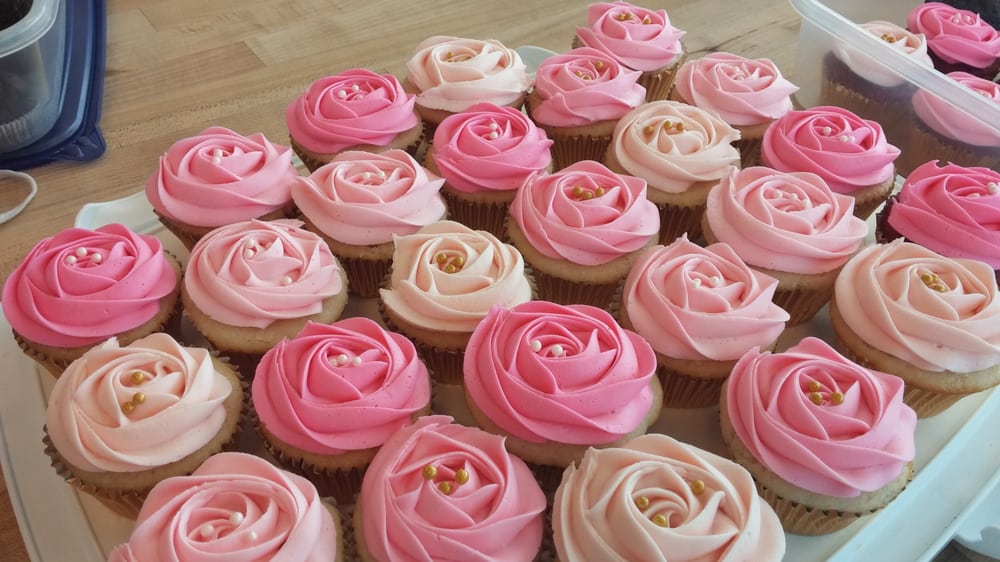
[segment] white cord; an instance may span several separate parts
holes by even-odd
[[[0,224],[6,223],[21,213],[35,196],[37,194],[38,188],[36,181],[32,176],[26,173],[9,170],[0,170],[0,179],[7,177],[13,178],[28,184],[29,188],[29,192],[22,201],[9,210],[0,212]],[[0,186],[6,186],[14,182],[0,182]]]

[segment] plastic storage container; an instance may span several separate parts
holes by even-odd
[[[950,121],[978,128],[977,137],[995,137],[996,141],[978,145],[957,142],[958,154],[948,157],[956,163],[964,165],[984,165],[1000,170],[1000,105],[957,83],[938,71],[921,65],[857,25],[876,20],[884,20],[905,27],[908,13],[921,2],[917,0],[789,0],[802,17],[794,79],[801,88],[796,97],[800,106],[837,105],[824,98],[823,81],[828,78],[824,60],[838,43],[866,56],[866,63],[890,77],[896,77],[956,111]],[[903,153],[896,163],[898,173],[905,175],[914,167],[928,160],[927,142],[927,129],[913,110],[909,95],[890,112],[869,108],[849,108],[863,117],[882,123],[890,142],[901,148]],[[939,139],[951,147],[953,139]]]
[[[19,20],[0,31],[0,153],[11,152],[34,142],[51,130],[59,116],[61,92],[64,73],[66,49],[65,0],[15,0],[2,7],[12,19],[20,16]]]

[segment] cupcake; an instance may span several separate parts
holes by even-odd
[[[915,412],[903,402],[903,381],[897,377],[862,367],[843,357],[821,339],[809,337],[782,353],[750,351],[739,360],[723,389],[721,408],[722,438],[733,458],[753,475],[761,496],[772,505],[786,532],[803,535],[822,535],[844,528],[861,517],[879,511],[900,493],[913,475]]]
[[[703,225],[704,234],[709,243],[724,242],[749,266],[779,280],[773,301],[790,313],[789,326],[807,322],[829,301],[837,275],[847,260],[861,249],[868,233],[867,223],[852,214],[854,199],[833,192],[819,176],[808,172],[784,173],[764,167],[752,167],[732,173],[710,192]]]
[[[926,34],[930,54],[936,69],[945,74],[957,71],[967,72],[988,80],[993,78],[1000,69],[1000,32],[974,12],[957,8],[940,2],[927,2],[916,6],[907,15],[907,26],[911,32]]]
[[[532,301],[507,309],[495,306],[477,327],[469,343],[464,362],[466,403],[477,425],[491,433],[505,436],[507,449],[534,466],[544,487],[554,490],[565,467],[581,459],[588,447],[613,447],[644,433],[657,421],[662,405],[661,386],[655,375],[656,359],[652,349],[642,337],[621,327],[607,311],[585,305],[560,305],[545,301]]]
[[[904,149],[905,161],[910,169],[931,160],[940,160],[967,166],[1000,167],[1000,129],[979,115],[973,115],[951,104],[954,100],[943,100],[924,90],[919,90],[913,95],[912,102],[914,118]],[[1000,106],[1000,84],[965,73],[956,72],[947,75],[951,79],[978,94],[993,104]]]
[[[1000,233],[994,225],[1000,224],[1000,172],[988,168],[959,166],[931,161],[913,170],[903,183],[899,194],[892,197],[879,217],[877,235],[879,242],[887,242],[900,237],[948,257],[980,260],[990,265],[1000,278]]]
[[[407,90],[416,94],[416,109],[423,119],[430,138],[435,128],[449,115],[461,112],[478,103],[483,102],[520,109],[532,82],[525,65],[517,52],[495,39],[484,40],[446,36],[433,36],[422,41],[406,64],[406,76],[404,84]]]
[[[701,237],[700,224],[709,190],[739,166],[740,155],[733,143],[739,139],[739,132],[723,121],[714,113],[675,101],[658,101],[645,104],[627,114],[618,122],[604,162],[613,171],[643,178],[647,183],[647,196],[659,209],[661,220],[659,242],[667,245],[686,232],[693,241]]]
[[[877,122],[863,119],[845,109],[832,106],[821,106],[806,110],[791,111],[771,125],[765,133],[761,150],[762,165],[784,172],[811,172],[821,177],[834,192],[851,196],[855,199],[854,215],[866,220],[891,194],[895,181],[895,161],[901,150],[888,142],[881,127]]]
[[[512,242],[532,269],[538,292],[538,298],[566,304],[580,303],[607,308],[615,291],[641,249],[655,243],[659,225],[657,207],[646,198],[646,186],[643,179],[616,174],[597,162],[583,160],[553,174],[539,174],[529,179],[519,191],[512,204],[507,228]]]
[[[291,186],[300,175],[292,163],[292,151],[289,147],[271,143],[260,133],[244,136],[223,127],[210,127],[197,135],[176,141],[161,158],[157,169],[146,181],[145,194],[161,223],[189,249],[203,236],[216,227],[252,219],[267,220],[291,216],[294,212],[291,197]]]
[[[790,315],[773,301],[777,280],[746,265],[727,243],[716,243],[704,248],[689,241],[683,236],[668,246],[657,246],[644,251],[628,273],[618,307],[618,315],[623,327],[633,330],[649,342],[656,354],[666,407],[705,407],[717,404],[722,384],[739,358],[751,348],[773,349]]]
[[[591,47],[614,57],[625,67],[642,72],[638,81],[646,90],[646,102],[667,99],[677,69],[683,62],[685,54],[681,39],[685,32],[673,27],[665,10],[652,10],[636,6],[620,0],[609,3],[603,2],[590,4],[588,9],[587,25],[577,28],[572,47]]]
[[[545,497],[523,461],[507,452],[501,438],[478,429],[457,425],[447,416],[427,416],[396,432],[377,454],[365,476],[359,500],[354,512],[354,527],[360,558],[363,562],[414,559],[514,562],[530,562],[538,555],[543,533],[542,514],[546,506]]]
[[[113,548],[109,562],[149,562],[220,559],[229,561],[296,560],[307,562],[344,561],[345,557],[340,516],[335,508],[322,502],[315,488],[303,478],[278,469],[263,459],[249,454],[232,452],[218,454],[206,460],[192,475],[166,479],[151,491],[127,541]]]
[[[423,140],[423,123],[415,108],[415,96],[404,91],[400,82],[392,74],[379,74],[366,69],[354,68],[335,75],[321,78],[312,83],[304,93],[289,104],[285,111],[285,119],[292,147],[308,169],[312,172],[329,161],[338,153],[350,150],[377,152],[390,149],[403,149],[416,156]]]
[[[252,400],[258,423],[257,430],[269,452],[287,468],[304,476],[315,484],[322,496],[334,496],[340,504],[352,504],[365,469],[379,448],[394,431],[430,411],[430,383],[426,368],[418,358],[413,344],[402,335],[386,331],[369,318],[353,317],[330,324],[309,323],[295,338],[283,340],[265,354],[258,365],[252,387]]]
[[[180,282],[180,263],[173,256],[164,253],[159,239],[133,232],[121,224],[110,224],[93,230],[70,228],[38,242],[5,281],[1,301],[4,316],[10,324],[19,347],[57,378],[69,363],[83,355],[87,350],[113,336],[125,345],[154,332],[168,330],[176,315]]]
[[[759,164],[761,142],[765,131],[770,124],[793,109],[791,97],[799,88],[782,76],[776,65],[770,59],[751,59],[725,52],[716,52],[686,62],[678,69],[670,98],[704,109],[716,112],[724,121],[739,131],[740,136],[735,145],[740,153],[740,166],[745,167]]]
[[[292,197],[302,214],[305,228],[320,235],[343,267],[346,274],[350,293],[363,297],[376,297],[379,286],[390,268],[393,248],[392,236],[411,234],[428,224],[444,218],[447,209],[439,191],[445,181],[430,173],[405,151],[392,149],[377,154],[363,151],[349,151],[341,153],[307,177],[301,178],[292,186]]]
[[[509,307],[532,299],[533,290],[521,255],[513,246],[503,243],[487,232],[473,230],[455,221],[439,221],[423,228],[415,234],[395,237],[392,271],[380,293],[380,314],[388,327],[411,338],[435,381],[460,385],[462,378],[462,357],[468,340],[476,326],[487,314],[493,305]]]
[[[185,271],[181,294],[184,313],[194,326],[215,348],[248,366],[247,376],[251,376],[256,359],[284,338],[294,337],[310,320],[329,324],[339,318],[347,302],[347,282],[343,271],[325,243],[319,236],[301,228],[301,221],[286,219],[266,222],[254,220],[219,228],[200,240],[192,251]]]
[[[428,148],[424,163],[432,172],[444,178],[442,193],[447,203],[449,218],[476,230],[484,230],[502,239],[506,237],[504,225],[509,205],[518,189],[531,174],[548,169],[551,162],[550,141],[544,131],[536,127],[526,115],[517,109],[495,105],[487,102],[474,105],[461,112],[445,118],[436,129],[433,144]]]
[[[621,116],[645,102],[645,89],[636,82],[641,72],[625,69],[611,56],[592,48],[583,47],[547,58],[539,66],[535,74],[535,85],[526,100],[525,109],[532,120],[542,128],[553,142],[552,150],[555,171],[561,169],[575,162],[585,160],[602,160],[609,144],[616,124]]]
[[[599,560],[621,562],[632,560],[697,560],[779,562],[785,553],[785,535],[773,509],[758,495],[751,475],[735,462],[661,434],[650,434],[635,438],[619,447],[588,450],[580,462],[567,468],[555,496],[552,520],[555,547],[559,560]]]
[[[838,277],[830,314],[837,338],[848,354],[860,363],[900,377],[906,382],[905,400],[922,418],[936,415],[966,396],[1000,384],[1000,306],[996,280],[991,267],[981,261],[945,257],[916,244],[896,240],[890,243],[870,246],[848,262]]]
[[[155,333],[122,347],[114,337],[90,350],[70,365],[53,387],[46,410],[45,450],[57,472],[77,488],[96,497],[118,513],[134,518],[147,493],[157,483],[165,478],[192,473],[205,459],[234,443],[240,427],[244,395],[238,374],[228,364],[214,357],[206,349],[184,347],[167,334]]]

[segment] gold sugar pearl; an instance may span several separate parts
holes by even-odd
[[[705,484],[702,480],[698,479],[691,482],[690,485],[691,490],[695,495],[699,495],[703,493],[706,488]]]
[[[454,273],[458,271],[460,269],[454,264],[448,264],[442,269],[447,273]]]
[[[461,256],[456,256],[455,258],[454,256],[452,263],[456,265],[456,266],[460,268],[465,265],[464,264],[464,258]]]
[[[662,127],[664,131],[668,131],[672,128],[674,127],[674,123],[670,121],[664,121],[662,125]]]
[[[628,12],[625,12],[618,15],[614,17],[619,21],[628,21],[632,19],[632,14]]]
[[[648,508],[650,504],[649,498],[645,496],[639,496],[634,499],[635,506],[640,510],[644,510]]]
[[[841,405],[844,401],[844,393],[837,391],[830,395],[830,400],[833,405]]]
[[[145,381],[146,377],[144,373],[139,371],[135,371],[130,374],[131,382],[136,385],[142,384]]]
[[[584,192],[584,188],[580,186],[575,186],[572,191],[573,196],[578,197],[582,196],[583,192]]]
[[[602,196],[606,193],[605,189],[601,187],[597,187],[594,191],[595,196]]]
[[[439,264],[444,264],[447,260],[448,256],[445,253],[441,252],[443,253],[438,253],[435,257],[435,261]]]
[[[884,41],[888,43],[894,43],[898,40],[895,36],[888,33],[885,33],[881,35],[881,39]]]
[[[651,20],[649,16],[648,15],[643,18],[642,23],[647,25],[651,23]]]
[[[683,131],[685,130],[685,126],[683,122],[677,122],[675,126],[678,132],[679,131]]]
[[[925,273],[920,275],[920,278],[923,283],[929,287],[933,284],[939,282],[939,278],[936,274],[932,273]]]
[[[430,480],[436,477],[438,471],[436,467],[432,465],[426,465],[422,471],[422,475],[425,479]]]
[[[446,481],[438,483],[438,488],[444,495],[449,495],[453,492],[454,488],[451,482]]]
[[[133,395],[132,399],[132,403],[136,405],[141,404],[145,402],[146,398],[145,394],[141,392],[138,392]]]
[[[809,382],[808,387],[809,391],[812,392],[819,392],[822,387],[820,382],[819,384],[819,381],[814,380]]]
[[[668,527],[668,521],[665,515],[661,514],[656,514],[651,519],[653,523],[660,527]]]
[[[937,282],[930,284],[928,287],[938,292],[946,292],[948,291],[948,287],[942,283],[941,282]]]
[[[646,135],[650,135],[654,134],[655,130],[655,127],[651,125],[648,125],[644,127],[643,131]]]
[[[813,392],[809,394],[809,400],[817,405],[821,405],[823,402],[823,397],[821,393],[817,392]]]
[[[135,405],[130,401],[121,404],[121,411],[127,415],[133,413],[135,409]]]
[[[605,66],[604,65],[603,61],[597,60],[598,61],[594,61],[594,67],[599,70],[603,68]]]
[[[594,193],[591,191],[586,191],[581,195],[582,199],[587,200],[591,199],[594,197]]]
[[[460,485],[467,483],[470,477],[468,471],[464,469],[459,469],[455,474],[455,482]]]

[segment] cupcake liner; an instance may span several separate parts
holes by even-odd
[[[756,138],[742,138],[732,143],[740,153],[740,167],[744,168],[761,165],[761,157],[762,137]]]
[[[508,237],[505,225],[510,202],[497,203],[475,202],[466,200],[446,190],[440,191],[446,202],[449,219],[462,223],[472,229],[487,231],[503,242],[508,242]]]
[[[774,510],[786,532],[795,534],[812,536],[828,534],[844,528],[867,514],[824,510],[812,508],[784,498],[758,482],[757,487],[760,495]]]
[[[662,100],[668,99],[671,88],[672,89],[676,72],[686,59],[686,55],[683,51],[670,66],[654,71],[644,71],[636,82],[646,88],[646,102]]]
[[[706,208],[706,203],[696,206],[678,206],[667,203],[657,204],[660,215],[661,223],[659,235],[659,243],[665,245],[673,243],[677,238],[686,233],[689,240],[697,241],[702,238],[701,220]]]
[[[536,286],[537,299],[550,301],[565,305],[576,304],[586,304],[607,310],[611,303],[620,284],[620,279],[608,284],[585,283],[570,281],[533,268],[532,273]]]
[[[949,162],[968,167],[982,167],[995,168],[1000,167],[1000,152],[994,148],[978,147],[952,140],[932,131],[915,116],[912,125],[904,145],[901,158],[902,163],[901,168],[911,170],[922,164],[932,160],[939,160],[945,162]]]
[[[916,387],[907,381],[905,387],[903,399],[906,404],[912,408],[920,419],[932,417],[943,412],[963,398],[970,395],[965,393],[961,394],[954,394],[944,393]]]
[[[779,286],[774,295],[773,302],[783,308],[791,316],[785,326],[795,326],[806,322],[813,318],[829,301],[833,292],[833,285],[825,289],[816,290],[804,289],[783,289]]]
[[[599,162],[603,161],[608,148],[611,142],[611,136],[597,136],[579,135],[565,136],[553,134],[548,136],[553,142],[550,148],[552,157],[553,171],[558,171],[578,161],[591,160]]]
[[[161,224],[183,244],[186,249],[190,251],[204,234],[189,230],[180,225],[153,208],[153,212]]]
[[[364,298],[378,297],[378,291],[383,280],[390,271],[392,259],[378,259],[378,260],[359,258],[338,256],[338,260],[348,277],[348,293]]]
[[[565,467],[548,465],[525,461],[530,470],[541,488],[547,499],[547,503],[551,505],[556,491],[561,483],[565,471]]]
[[[663,406],[670,408],[698,408],[714,406],[719,403],[721,390],[726,378],[700,378],[687,375],[660,365],[657,372],[663,387]]]
[[[16,330],[12,330],[14,339],[18,346],[24,354],[46,369],[54,378],[59,378],[71,361],[53,358],[32,346],[31,343],[24,339]]]
[[[892,193],[895,181],[889,181],[881,185],[865,188],[852,194],[855,200],[854,215],[862,220],[866,220],[880,207],[885,203]]]
[[[464,349],[442,348],[425,344],[410,337],[420,357],[427,368],[432,380],[437,383],[453,385],[462,385],[464,381],[463,365],[464,361]],[[385,309],[384,303],[380,299],[378,306],[379,317],[388,330],[407,335],[391,319]]]

